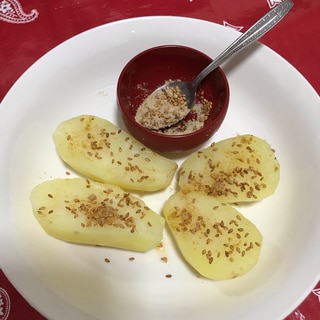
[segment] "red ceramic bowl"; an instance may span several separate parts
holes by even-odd
[[[175,152],[182,151],[194,148],[206,141],[217,131],[224,119],[228,108],[229,100],[229,87],[227,79],[221,68],[215,70],[204,79],[198,89],[207,100],[211,101],[213,106],[208,118],[205,122],[203,128],[191,133],[176,135],[169,135],[160,133],[146,128],[136,122],[135,117],[136,111],[145,98],[166,81],[179,79],[183,81],[190,81],[205,67],[213,60],[211,58],[199,51],[189,47],[173,45],[167,45],[151,48],[140,53],[126,64],[119,77],[117,87],[117,94],[118,106],[125,124],[128,130],[134,137],[145,145],[159,152]]]

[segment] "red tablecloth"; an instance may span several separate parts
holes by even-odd
[[[57,0],[53,1],[27,0],[0,0],[0,102],[19,76],[39,58],[60,43],[79,33],[99,25],[118,20],[140,16],[161,15],[183,16],[202,19],[225,25],[243,32],[253,23],[271,8],[279,4],[282,0],[166,0],[159,1],[151,0]],[[271,32],[264,36],[261,41],[286,59],[306,78],[320,95],[320,71],[319,66],[320,48],[319,43],[320,25],[319,21],[320,11],[320,0],[293,0],[295,5],[288,16]],[[0,320],[31,319],[45,319],[25,301],[8,280],[0,269]],[[320,319],[320,281],[302,304],[285,319],[313,320]]]

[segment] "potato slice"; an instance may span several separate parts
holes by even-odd
[[[254,224],[247,219],[234,208],[228,204],[220,202],[216,199],[201,192],[188,192],[181,191],[171,196],[165,204],[163,211],[166,220],[177,244],[183,256],[188,263],[203,276],[211,279],[222,280],[238,277],[243,275],[252,269],[258,261],[261,249],[262,239],[262,235]]]
[[[128,134],[108,121],[91,115],[82,115],[63,122],[59,125],[53,135],[54,142],[56,146],[57,151],[62,159],[73,168],[82,174],[97,181],[114,184],[126,189],[146,191],[154,191],[162,189],[169,185],[177,168],[177,164],[172,160],[165,158],[147,148]]]
[[[266,141],[252,135],[239,135],[234,137],[214,143],[208,148],[195,152],[186,159],[182,165],[179,174],[179,185],[182,189],[202,191],[217,198],[221,201],[230,202],[254,201],[262,199],[273,194],[277,187],[280,177],[280,165],[275,155],[274,151]]]
[[[81,178],[61,179],[50,180],[38,185],[32,190],[30,198],[34,214],[36,218],[47,233],[59,239],[76,243],[115,247],[124,249],[144,252],[156,247],[162,239],[164,224],[164,219],[159,215],[147,207],[143,201],[118,187],[113,185],[107,185]]]

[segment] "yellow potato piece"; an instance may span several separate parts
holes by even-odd
[[[262,235],[254,224],[247,219],[234,208],[228,204],[220,202],[216,199],[201,192],[186,192],[181,191],[171,196],[165,204],[163,211],[166,220],[177,244],[183,256],[188,263],[203,276],[211,279],[222,280],[234,278],[241,276],[248,272],[255,266],[258,261],[261,249],[262,239]]]
[[[117,127],[107,120],[90,115],[82,115],[63,122],[59,125],[53,135],[54,142],[58,153],[65,162],[80,173],[96,181],[114,184],[126,189],[145,191],[154,191],[162,189],[169,185],[177,168],[177,164],[172,160],[166,158],[150,150],[121,129]]]
[[[280,165],[275,155],[274,151],[266,141],[252,135],[239,135],[234,137],[214,143],[208,148],[195,152],[186,159],[180,168],[179,177],[179,185],[182,189],[202,191],[217,198],[221,201],[230,202],[254,201],[262,199],[273,194],[277,187],[280,177]]]
[[[142,200],[124,191],[120,187],[100,183],[81,178],[74,179],[60,179],[50,180],[38,185],[32,190],[30,198],[34,215],[46,232],[59,239],[76,243],[114,247],[124,249],[144,252],[156,247],[163,238],[164,219],[145,205]]]

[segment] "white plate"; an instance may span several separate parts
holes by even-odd
[[[320,106],[319,97],[303,77],[290,65],[271,50],[260,44],[255,45],[223,66],[230,82],[231,94],[230,108],[224,123],[213,139],[218,140],[240,133],[253,133],[265,139],[275,148],[281,165],[281,181],[275,195],[259,203],[238,208],[259,227],[265,238],[260,262],[251,272],[240,278],[227,281],[210,281],[197,276],[181,259],[167,231],[164,236],[164,248],[141,254],[111,249],[69,244],[48,236],[34,219],[29,201],[29,193],[36,184],[51,178],[66,177],[66,168],[56,154],[51,135],[60,121],[84,113],[89,113],[104,117],[122,126],[116,111],[115,87],[119,73],[126,62],[137,53],[149,47],[164,44],[180,44],[192,46],[214,57],[240,34],[235,31],[209,22],[179,17],[147,17],[116,22],[90,30],[63,43],[35,63],[16,83],[4,99],[0,109],[1,155],[0,161],[1,245],[1,266],[9,278],[26,299],[49,319],[152,319],[282,319],[304,299],[318,280],[320,267],[319,254],[320,214],[319,190],[320,154],[319,148]],[[166,190],[143,198],[151,208],[160,211],[164,201],[173,191],[173,185]],[[168,264],[160,260],[162,256],[168,257]],[[136,261],[128,261],[132,255]],[[172,274],[172,278],[167,278],[165,274]],[[103,261],[107,257],[110,263]]]

